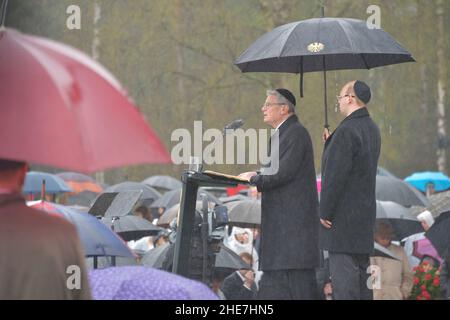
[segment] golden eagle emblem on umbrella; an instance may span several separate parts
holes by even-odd
[[[309,44],[307,48],[309,52],[316,53],[322,51],[324,48],[324,44],[323,44],[319,42],[316,42]]]

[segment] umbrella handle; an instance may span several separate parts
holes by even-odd
[[[45,201],[46,191],[46,181],[44,178],[42,182],[41,193],[41,197],[42,201]]]

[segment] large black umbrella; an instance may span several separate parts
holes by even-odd
[[[443,213],[436,219],[434,224],[431,227],[426,233],[425,235],[431,242],[437,251],[438,251],[439,255],[443,257],[449,254],[450,246],[450,211],[448,211]]]
[[[100,220],[107,225],[120,236],[126,241],[137,240],[143,237],[150,236],[154,236],[165,229],[154,225],[147,220],[136,216],[128,215],[127,216],[115,217],[111,218],[107,217],[104,217]]]
[[[143,184],[148,185],[151,187],[155,188],[159,188],[169,190],[173,190],[178,189],[182,187],[182,183],[178,180],[170,176],[162,175],[155,175],[157,176],[152,176],[142,181]]]
[[[392,201],[407,207],[416,206],[428,207],[430,204],[429,200],[422,194],[412,186],[402,180],[392,177],[382,176],[376,175],[376,199],[382,201]]]
[[[411,235],[424,231],[420,223],[414,215],[410,212],[408,208],[402,206],[397,203],[389,201],[377,201],[377,206],[376,217],[378,221],[383,221],[389,223],[392,227],[394,231],[395,235],[395,240],[401,240]]]
[[[387,33],[381,29],[369,29],[366,21],[344,18],[315,18],[289,23],[278,27],[260,37],[246,50],[241,54],[235,62],[242,72],[275,72],[296,73],[300,74],[300,93],[303,97],[303,73],[318,71],[324,71],[325,127],[328,127],[326,89],[326,70],[367,69],[388,65],[415,61],[409,52],[405,49]]]

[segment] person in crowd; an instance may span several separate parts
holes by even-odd
[[[253,244],[254,233],[251,229],[247,228],[242,228],[234,226],[233,225],[230,236],[224,241],[225,245],[239,255],[243,253],[249,253],[252,257],[252,267],[255,273],[255,282],[258,287],[263,272],[259,270],[259,257],[256,249]]]
[[[263,168],[261,172],[247,172],[240,175],[243,179],[248,179],[261,193],[261,241],[259,266],[263,273],[259,284],[258,299],[298,300],[303,299],[315,299],[317,295],[317,285],[315,275],[315,269],[319,264],[319,252],[318,237],[319,229],[318,203],[312,142],[308,131],[299,121],[296,111],[296,101],[294,95],[287,89],[268,90],[266,100],[261,110],[264,118],[264,122],[276,130],[271,137],[270,150],[270,165]]]
[[[35,299],[52,300],[69,299],[67,300],[91,299],[91,295],[83,250],[75,226],[65,219],[27,206],[21,192],[29,166],[24,162],[0,159],[0,251],[1,255],[0,264],[0,300]]]
[[[374,286],[373,295],[374,293],[374,300],[405,300],[409,298],[413,284],[413,275],[405,252],[401,246],[398,246],[392,243],[392,241],[394,234],[392,227],[386,223],[382,222],[377,224],[374,238],[376,242],[394,254],[399,260],[379,256],[371,257],[371,265],[379,267],[379,276],[380,278],[378,283],[379,287]]]
[[[370,87],[364,82],[357,80],[347,83],[342,88],[338,100],[340,112],[345,118],[331,135],[325,129],[324,134],[325,145],[322,158],[321,179],[320,212],[321,224],[320,235],[321,249],[329,251],[330,271],[333,287],[333,297],[338,300],[361,300],[372,299],[373,294],[367,285],[369,275],[367,271],[370,255],[374,250],[373,235],[376,213],[375,189],[377,168],[381,145],[381,137],[379,128],[371,118],[367,106],[371,97]]]
[[[134,209],[134,215],[152,222],[152,215],[150,211],[146,206],[142,205],[141,205]]]
[[[223,280],[220,290],[223,294],[227,300],[253,300],[255,297],[257,291],[257,287],[255,283],[254,276],[254,271],[251,269],[242,269],[234,272]],[[246,252],[244,252],[239,255],[245,263],[251,266],[253,263],[251,255]]]
[[[408,258],[409,264],[412,269],[420,264],[421,262],[420,258],[414,255],[414,243],[419,240],[425,239],[426,242],[427,240],[425,237],[425,232],[429,230],[429,229],[434,223],[434,219],[430,211],[426,210],[417,216],[417,218],[421,224],[424,231],[410,236],[402,240],[402,242],[404,245],[404,249]]]

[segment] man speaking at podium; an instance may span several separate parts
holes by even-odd
[[[267,98],[262,108],[265,123],[278,131],[271,138],[271,150],[270,155],[271,167],[276,161],[279,169],[265,173],[247,172],[240,175],[241,178],[248,179],[262,194],[261,239],[261,254],[259,264],[260,269],[264,272],[259,284],[258,299],[296,300],[303,299],[316,299],[316,288],[315,269],[319,263],[319,247],[318,242],[319,224],[318,201],[312,143],[309,133],[299,121],[295,113],[296,100],[293,94],[285,89],[267,90]],[[275,147],[278,152],[274,152]]]

